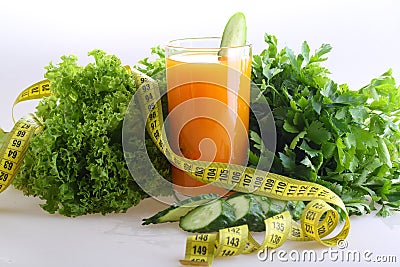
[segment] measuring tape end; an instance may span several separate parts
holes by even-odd
[[[180,260],[178,261],[182,264],[180,265],[187,266],[204,266],[211,267],[209,266],[211,265],[206,262],[198,262],[187,260]]]

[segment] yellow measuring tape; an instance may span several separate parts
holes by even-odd
[[[33,114],[29,114],[19,120],[14,126],[4,142],[2,147],[0,149],[0,155],[1,159],[0,166],[0,193],[6,189],[10,185],[17,174],[25,156],[32,134],[40,132],[42,128],[40,124]],[[14,108],[18,103],[29,100],[38,99],[51,95],[49,80],[43,80],[28,87],[19,94],[12,107],[12,115],[14,122]]]
[[[288,211],[269,218],[265,220],[266,229],[264,241],[260,245],[250,234],[247,225],[221,229],[219,233],[201,234],[189,236],[186,243],[185,259],[180,261],[182,265],[211,266],[215,257],[233,256],[244,253],[250,253],[265,249],[274,249],[283,244],[287,239],[300,241],[315,240],[326,246],[334,246],[347,237],[350,227],[349,218],[344,203],[335,193],[321,185],[309,182],[296,180],[276,174],[254,169],[244,166],[221,163],[192,160],[176,155],[170,147],[163,126],[163,119],[162,110],[157,83],[153,80],[141,73],[126,67],[127,71],[133,76],[139,86],[137,93],[140,98],[140,103],[147,120],[146,128],[156,145],[175,166],[186,172],[199,181],[240,192],[246,192],[283,200],[296,200],[309,201],[303,212],[300,223],[294,221]],[[42,127],[33,115],[28,115],[17,122],[8,136],[0,150],[1,161],[0,170],[0,192],[6,189],[11,183],[23,161],[30,140],[33,134],[39,132]],[[49,80],[44,80],[25,89],[14,102],[14,106],[23,101],[42,98],[51,94]],[[345,215],[345,222],[340,232],[332,237],[327,237],[337,227],[339,220],[339,213],[331,205],[335,206],[341,209]]]

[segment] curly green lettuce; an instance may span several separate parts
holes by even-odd
[[[7,136],[7,135],[0,127],[0,147],[1,147]]]
[[[55,94],[43,99],[38,106],[36,114],[43,122],[44,131],[32,138],[26,157],[19,173],[14,182],[14,186],[25,194],[37,196],[46,201],[41,207],[50,213],[57,213],[68,216],[76,216],[94,213],[105,214],[115,212],[124,212],[148,196],[137,184],[129,171],[124,155],[121,139],[122,126],[126,110],[137,87],[135,82],[116,56],[107,54],[100,50],[95,50],[89,53],[96,61],[85,66],[78,66],[76,56],[62,56],[62,62],[57,65],[49,64],[45,77],[50,80],[51,91]],[[167,178],[169,175],[169,164],[152,142],[146,141],[149,155],[154,161],[154,167]],[[138,165],[146,155],[146,150],[130,154],[129,162]],[[155,189],[159,184],[151,184]],[[132,173],[139,176],[143,173]],[[167,191],[161,188],[160,192]]]

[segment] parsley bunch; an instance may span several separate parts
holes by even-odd
[[[398,210],[400,205],[399,158],[400,144],[399,120],[400,104],[400,87],[397,86],[390,70],[381,75],[359,90],[352,90],[345,84],[339,85],[329,78],[329,71],[320,64],[328,58],[324,57],[331,49],[330,45],[324,44],[312,54],[306,41],[301,45],[301,53],[297,55],[288,47],[278,50],[277,37],[265,34],[267,48],[253,58],[252,81],[258,84],[272,111],[275,121],[278,139],[275,156],[271,171],[298,179],[319,183],[331,189],[342,198],[350,214],[365,214],[375,209],[376,204],[381,207],[377,215],[388,216],[393,208]],[[252,124],[250,137],[253,144],[250,153],[251,164],[255,165],[267,153],[258,134],[256,125]]]

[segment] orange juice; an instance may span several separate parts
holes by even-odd
[[[235,55],[222,57],[218,56],[217,51],[211,52],[192,52],[167,55],[166,63],[167,67],[167,75],[168,117],[169,129],[168,134],[171,147],[175,153],[190,159],[238,164],[245,165],[247,162],[249,111],[251,56]],[[173,166],[172,173],[172,179],[177,191],[186,195],[193,195],[212,192],[224,195],[228,190],[210,186],[206,186]]]

